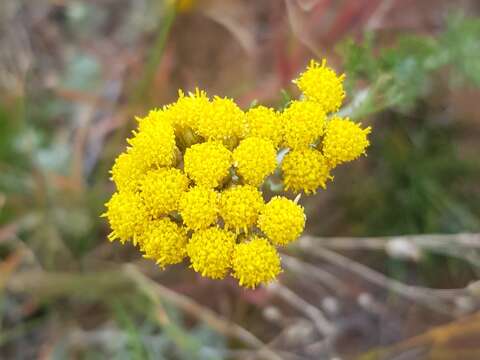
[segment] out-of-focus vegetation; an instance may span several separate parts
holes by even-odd
[[[43,2],[8,1],[0,6],[0,210],[0,358],[230,359],[312,359],[340,357],[391,358],[396,354],[417,351],[418,358],[431,358],[440,352],[453,359],[464,332],[469,339],[480,338],[472,313],[480,308],[478,285],[480,248],[478,236],[430,238],[431,233],[451,234],[480,231],[480,164],[478,160],[480,72],[480,21],[476,5],[468,6],[469,15],[436,13],[433,30],[420,21],[409,30],[386,27],[395,14],[425,13],[419,4],[390,1],[392,8],[380,21],[376,1],[306,1],[264,2],[246,7],[239,2],[204,1],[184,2],[176,9],[170,1]],[[113,188],[108,178],[114,156],[126,146],[124,140],[134,123],[133,116],[173,99],[179,86],[188,90],[197,85],[220,95],[236,95],[246,108],[256,98],[276,105],[285,101],[271,97],[281,88],[294,91],[287,82],[312,57],[312,53],[333,55],[336,48],[337,66],[347,74],[348,105],[341,112],[374,127],[367,158],[342,170],[328,190],[304,201],[309,213],[308,234],[315,236],[392,236],[428,234],[414,239],[317,239],[313,248],[290,248],[285,255],[286,271],[277,287],[244,292],[228,281],[215,283],[196,278],[179,267],[163,272],[125,247],[106,242],[107,226],[99,216]],[[477,359],[480,350],[476,342],[462,346],[461,358]],[[463,322],[428,332],[416,341],[402,340],[463,316]],[[417,287],[392,286],[392,278]],[[324,332],[323,317],[336,331]],[[376,269],[376,280],[369,277],[368,269]],[[376,17],[376,27],[369,26],[369,16]],[[437,333],[453,342],[436,341]]]

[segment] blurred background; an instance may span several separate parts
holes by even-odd
[[[480,16],[480,3],[476,0],[269,0],[265,1],[219,0],[71,0],[2,0],[0,8],[0,359],[480,359]],[[108,172],[135,123],[134,118],[175,99],[178,87],[190,91],[197,85],[211,93],[234,97],[244,109],[253,101],[280,107],[291,96],[299,95],[290,82],[311,60],[325,57],[337,71],[347,73],[347,99],[341,113],[374,128],[367,157],[336,170],[330,188],[302,201],[309,215],[305,237],[283,252],[284,271],[277,284],[252,291],[239,289],[233,281],[209,281],[178,265],[161,272],[152,262],[143,260],[133,246],[107,242],[108,226],[99,216],[114,189]]]

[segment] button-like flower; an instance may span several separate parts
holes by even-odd
[[[153,260],[162,268],[172,264],[176,264],[182,262],[186,255],[186,250],[187,238],[185,229],[179,226],[175,223],[167,218],[162,219],[151,222],[146,232],[139,238],[140,248],[144,255],[144,257]]]
[[[313,60],[312,60],[307,68],[297,79],[293,81],[308,99],[316,102],[323,107],[324,111],[328,113],[337,111],[342,103],[345,96],[345,92],[343,88],[344,75],[337,76],[334,70],[326,66],[326,60],[324,59],[321,64]]]
[[[141,161],[131,153],[126,152],[119,155],[115,161],[111,171],[112,179],[116,186],[119,191],[137,191],[138,189],[139,182],[146,173],[148,169],[145,165],[145,163]]]
[[[199,186],[195,186],[181,196],[179,209],[184,223],[189,229],[196,230],[207,228],[216,222],[218,211],[218,193],[211,189]]]
[[[360,124],[350,121],[348,118],[344,119],[337,117],[335,117],[328,122],[323,143],[323,152],[325,157],[332,167],[342,163],[354,160],[363,154],[370,143],[367,137],[371,130],[370,126],[364,129],[361,128]]]
[[[258,226],[267,237],[276,245],[286,245],[295,240],[300,236],[303,231],[305,224],[305,216],[303,208],[294,202],[284,197],[277,196],[271,199],[264,207],[258,219]]]
[[[220,214],[225,224],[226,228],[235,230],[237,233],[241,230],[248,233],[248,228],[255,225],[260,211],[264,205],[262,195],[255,187],[248,185],[241,186],[234,186],[222,192],[220,200]]]
[[[326,117],[324,110],[319,104],[311,101],[293,101],[284,111],[282,114],[282,119],[284,135],[284,144],[288,147],[295,149],[300,148],[305,148],[315,143],[324,132]]]
[[[188,189],[189,179],[185,176],[181,170],[174,168],[169,169],[161,169],[149,171],[143,178],[140,184],[141,195],[146,205],[147,210],[152,217],[158,217],[169,213],[178,210],[178,204],[183,193]]]
[[[238,175],[248,184],[255,186],[259,186],[267,176],[273,173],[277,165],[276,156],[276,152],[274,147],[270,140],[255,137],[251,137],[241,141],[238,147],[233,152],[234,165],[237,169]]]
[[[247,242],[238,244],[235,246],[233,254],[233,277],[239,280],[239,285],[250,288],[254,288],[261,283],[268,283],[275,279],[281,271],[279,254],[276,250],[265,238],[255,237]]]
[[[317,150],[309,148],[310,149],[294,150],[288,153],[284,158],[281,166],[285,188],[296,193],[304,190],[305,194],[315,193],[319,187],[326,188],[326,181],[333,178],[330,174],[330,168],[324,156]]]
[[[245,125],[245,115],[243,112],[233,100],[228,98],[215,97],[212,102],[207,112],[200,117],[197,125],[198,133],[206,139],[221,141],[226,143],[230,143],[231,138],[237,138],[243,137]]]
[[[219,142],[210,141],[204,143],[192,145],[191,147],[186,150],[184,158],[184,169],[188,176],[198,185],[212,188],[221,185],[223,181],[229,174],[229,170],[232,164],[232,154],[228,149]]]
[[[247,129],[246,129],[247,137],[257,137],[269,140],[273,143],[275,147],[279,146],[282,140],[282,125],[279,113],[274,110],[274,109],[263,106],[258,106],[249,110],[246,114]]]
[[[118,239],[123,243],[132,239],[135,245],[139,236],[141,236],[147,226],[149,221],[148,214],[142,201],[138,193],[130,192],[116,192],[106,204],[107,211],[102,216],[107,218],[112,230],[108,237],[110,241]]]
[[[159,166],[157,167],[172,166],[175,161],[175,137],[172,125],[167,121],[147,121],[142,128],[142,130],[137,132],[134,131],[134,137],[127,140],[132,147],[129,151],[140,162],[146,167]]]
[[[235,234],[217,227],[213,227],[204,230],[200,230],[194,233],[187,245],[187,253],[190,258],[192,268],[203,276],[209,277],[213,279],[223,279],[227,274],[231,267],[233,251],[235,243]]]

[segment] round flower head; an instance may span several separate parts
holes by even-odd
[[[204,229],[215,223],[217,219],[218,207],[218,195],[214,190],[200,186],[196,186],[191,189],[182,195],[179,206],[183,221],[188,228],[194,230]]]
[[[108,237],[110,241],[118,239],[123,243],[131,239],[132,239],[135,245],[139,236],[141,236],[149,221],[148,215],[139,195],[139,194],[131,192],[116,192],[106,204],[107,211],[102,216],[107,218],[110,224],[112,230]]]
[[[172,168],[170,169],[161,169],[149,171],[143,178],[140,184],[141,195],[144,201],[147,210],[152,217],[158,217],[169,213],[178,209],[178,204],[181,196],[188,189],[189,179],[178,169]]]
[[[215,227],[194,232],[190,240],[187,245],[187,253],[190,258],[192,268],[203,276],[209,277],[213,279],[221,279],[225,277],[231,267],[232,256],[235,243],[235,235],[228,231]]]
[[[138,124],[138,128],[139,132],[148,131],[153,127],[154,127],[156,123],[160,122],[164,122],[171,123],[168,111],[165,109],[154,109],[150,110],[147,116],[142,118],[140,117],[136,117]]]
[[[185,229],[179,226],[175,223],[167,218],[162,219],[151,222],[147,230],[140,239],[140,248],[146,258],[154,260],[162,269],[169,265],[182,262],[186,255],[186,251],[187,237]]]
[[[345,95],[343,87],[343,81],[345,77],[343,74],[339,76],[330,68],[326,66],[326,60],[324,59],[321,64],[313,60],[310,63],[305,72],[302,73],[294,82],[307,98],[308,99],[316,102],[322,106],[325,112],[333,112],[338,110],[341,105]]]
[[[332,167],[342,163],[354,160],[363,154],[370,143],[366,136],[372,131],[370,127],[362,129],[359,124],[343,118],[335,117],[327,123],[325,136],[323,142],[323,152],[326,158]]]
[[[261,283],[268,283],[275,279],[281,271],[280,258],[277,251],[266,239],[258,237],[254,237],[251,241],[243,243],[236,244],[234,249],[232,265],[233,271],[233,277],[239,280],[239,285],[250,288],[254,288]]]
[[[286,146],[294,149],[299,148],[304,148],[316,142],[322,134],[323,136],[326,118],[325,113],[322,107],[316,103],[311,101],[293,101],[284,111],[282,114],[283,129],[284,135],[284,143]]]
[[[241,176],[246,183],[251,185],[258,186],[264,181],[265,177],[273,173],[277,165],[276,158],[276,151],[271,141],[255,137],[251,137],[241,141],[238,147],[233,152],[233,156],[234,164],[237,169],[237,173]]]
[[[256,222],[260,211],[264,205],[262,194],[254,187],[249,185],[245,185],[241,186],[235,186],[228,189],[221,193],[220,204],[220,214],[224,221],[226,228],[233,229],[238,233],[241,229],[248,233],[248,228],[254,225]]]
[[[206,139],[229,142],[230,138],[239,138],[243,136],[245,124],[245,115],[242,110],[238,107],[232,99],[226,98],[215,97],[212,102],[207,112],[200,117],[197,126],[198,133]]]
[[[148,169],[143,162],[142,162],[136,157],[131,153],[121,153],[116,159],[111,171],[112,179],[115,183],[118,190],[121,191],[134,191],[138,190],[139,181]]]
[[[305,216],[303,208],[294,202],[284,197],[277,196],[272,198],[264,207],[259,217],[258,224],[259,227],[266,236],[276,245],[286,245],[295,240],[300,236],[304,229],[305,223]]]
[[[179,97],[177,101],[168,107],[169,115],[172,123],[176,129],[180,132],[187,128],[196,129],[198,126],[200,119],[209,111],[211,104],[209,99],[205,91],[202,91],[197,88],[194,93],[189,93],[187,97],[180,89],[179,92]]]
[[[213,188],[219,186],[222,182],[229,174],[229,170],[232,164],[231,153],[228,149],[219,142],[212,141],[193,145],[186,150],[184,158],[184,169],[188,176],[198,185]]]
[[[145,167],[158,166],[172,166],[175,161],[175,139],[173,127],[168,121],[148,121],[142,126],[142,130],[135,132],[134,130],[134,137],[127,140],[132,147],[130,151]]]
[[[315,193],[319,187],[326,188],[326,181],[333,178],[330,174],[330,168],[324,156],[317,150],[309,148],[310,149],[297,150],[293,150],[286,155],[283,160],[281,166],[285,188],[294,192],[299,192],[303,190],[306,194]]]
[[[249,110],[246,114],[247,130],[247,137],[258,137],[272,141],[275,147],[278,147],[282,140],[282,126],[279,114],[271,108],[268,108],[264,106],[259,106]]]

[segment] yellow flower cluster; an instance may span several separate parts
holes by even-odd
[[[335,166],[359,158],[369,144],[367,137],[370,131],[347,119],[328,117],[328,113],[338,110],[345,95],[342,84],[344,75],[338,76],[323,61],[321,65],[313,61],[295,82],[303,93],[302,99],[293,101],[281,112],[262,106],[257,106],[245,112],[230,98],[210,97],[203,91],[186,94],[180,91],[177,101],[162,108],[150,111],[146,117],[138,119],[138,127],[128,141],[127,150],[116,159],[110,173],[117,189],[108,202],[104,216],[108,218],[112,230],[108,237],[112,241],[117,239],[123,243],[130,240],[139,248],[145,258],[154,260],[161,268],[181,262],[188,258],[192,269],[202,275],[214,279],[221,279],[230,274],[243,286],[252,288],[275,279],[281,273],[281,261],[276,246],[285,246],[296,240],[303,232],[306,219],[303,207],[284,196],[273,196],[268,202],[261,190],[270,183],[270,178],[281,176],[285,189],[294,193],[315,193],[319,187],[325,188],[327,181],[333,179],[330,173]]]

